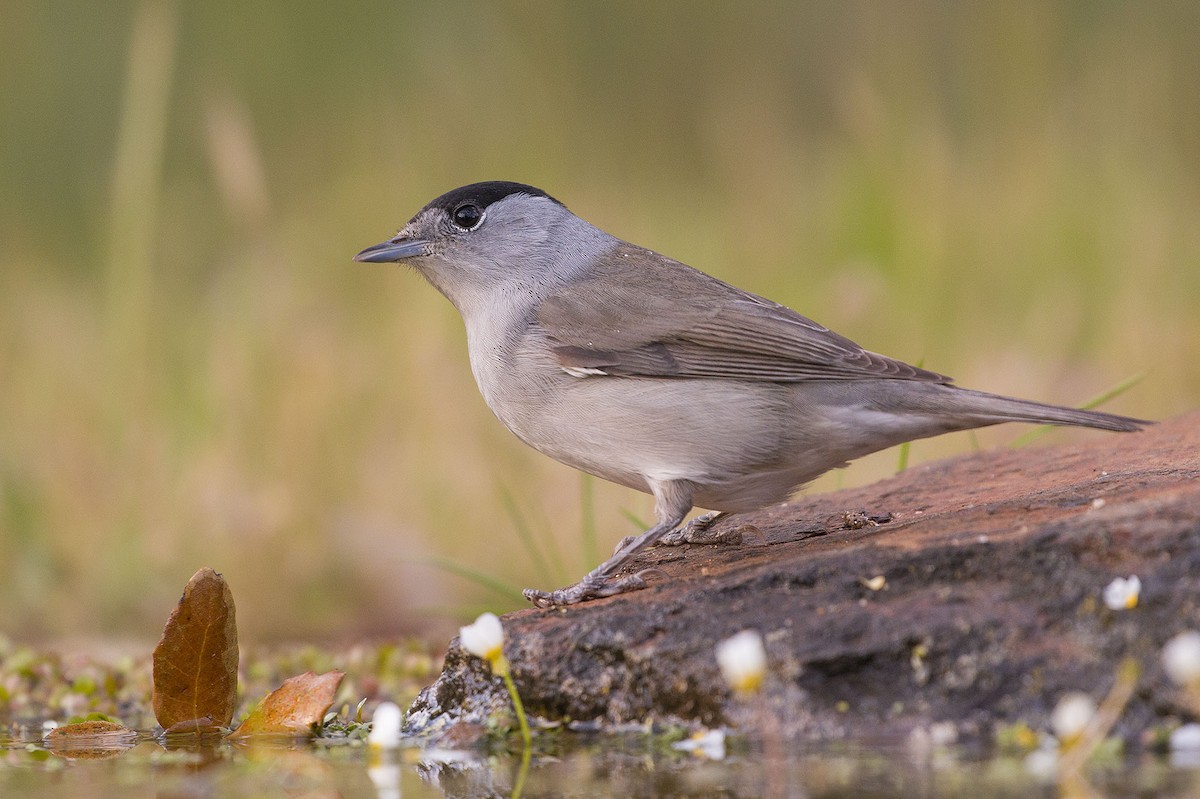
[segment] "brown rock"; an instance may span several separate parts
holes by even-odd
[[[527,712],[552,721],[596,721],[605,725],[647,722],[747,726],[759,725],[763,706],[733,698],[721,680],[714,657],[715,643],[744,628],[757,628],[765,638],[770,672],[762,699],[786,735],[800,738],[875,737],[949,720],[965,735],[989,735],[994,724],[1021,721],[1043,729],[1060,694],[1079,689],[1100,700],[1110,688],[1122,657],[1133,657],[1143,666],[1140,683],[1116,730],[1130,737],[1185,711],[1161,668],[1158,655],[1165,640],[1200,620],[1200,412],[1134,434],[1089,436],[1085,444],[998,450],[917,467],[871,486],[808,498],[720,522],[758,528],[741,546],[657,548],[644,555],[634,568],[658,567],[666,576],[649,589],[553,611],[525,610],[506,615],[507,651]],[[409,732],[434,735],[458,722],[481,723],[493,712],[510,712],[503,684],[454,643],[440,679],[417,698],[408,715]],[[1141,601],[1134,610],[1110,611],[1100,595],[1112,578],[1132,574],[1142,579]]]

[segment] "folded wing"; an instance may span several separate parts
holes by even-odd
[[[544,299],[533,323],[541,327],[562,367],[577,373],[670,378],[718,378],[780,382],[888,378],[948,383],[949,378],[867,350],[786,307],[741,290],[661,255],[623,243],[584,280],[571,283],[570,292],[560,292]]]

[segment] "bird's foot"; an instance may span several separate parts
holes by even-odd
[[[526,599],[539,608],[551,608],[575,604],[592,599],[611,596],[648,587],[646,577],[652,574],[661,574],[660,569],[648,568],[631,575],[619,578],[607,578],[590,573],[573,586],[549,591],[543,591],[535,589],[525,589],[523,593]]]
[[[686,544],[738,544],[742,542],[741,528],[714,532],[710,528],[717,519],[726,514],[722,512],[709,512],[696,517],[680,527],[668,532],[656,541],[652,546],[680,546]],[[614,550],[614,555],[623,551],[636,537],[627,535],[618,542]]]
[[[656,544],[662,546],[680,546],[686,544],[709,545],[737,545],[743,543],[743,534],[748,526],[714,530],[713,525],[718,519],[727,514],[720,512],[710,512],[697,517],[681,527],[665,534]]]

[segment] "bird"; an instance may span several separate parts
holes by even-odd
[[[500,421],[524,443],[567,466],[653,496],[655,523],[640,535],[624,539],[611,556],[573,585],[553,590],[525,589],[524,596],[538,608],[559,607],[646,587],[648,570],[619,576],[639,552],[669,536],[678,540],[702,533],[716,516],[758,509],[784,501],[817,476],[861,456],[915,439],[1013,421],[1135,432],[1150,422],[1109,413],[1074,409],[960,388],[947,376],[872,352],[792,309],[739,288],[671,258],[620,239],[588,223],[540,188],[511,181],[486,181],[456,188],[430,201],[389,240],[360,251],[354,261],[407,264],[448,298],[464,320],[471,370],[485,402]],[[695,506],[711,512],[683,524]]]

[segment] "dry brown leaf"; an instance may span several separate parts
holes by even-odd
[[[153,709],[159,724],[168,729],[207,718],[206,727],[226,727],[230,723],[236,703],[238,652],[235,610],[231,591],[221,575],[207,567],[198,571],[189,581],[178,604],[167,621],[162,637],[153,654]]]
[[[113,722],[94,720],[57,727],[46,735],[44,740],[50,750],[65,757],[75,759],[105,759],[117,756],[137,743],[137,733],[121,724]]]
[[[213,731],[217,726],[210,717],[202,717],[197,719],[192,719],[181,721],[163,729],[165,735],[187,734],[194,733],[202,734]]]
[[[281,686],[266,697],[230,736],[234,738],[260,734],[290,735],[303,736],[311,734],[313,725],[320,723],[332,704],[344,673],[339,671],[331,671],[321,675],[309,672],[287,679]]]
[[[86,738],[96,738],[103,737],[107,740],[112,740],[116,738],[136,738],[137,733],[120,723],[100,720],[91,720],[56,727],[45,736],[48,741],[63,739],[79,740]]]

